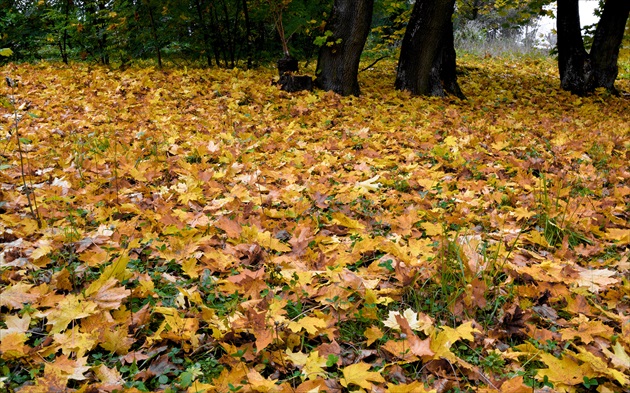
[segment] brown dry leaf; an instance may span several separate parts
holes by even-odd
[[[241,225],[233,220],[231,220],[224,216],[221,216],[213,225],[221,229],[226,232],[227,236],[231,238],[238,238],[240,235],[242,230]]]
[[[618,283],[619,279],[612,277],[617,274],[615,271],[604,269],[597,269],[589,270],[579,268],[579,278],[575,280],[578,286],[587,288],[591,293],[597,293],[605,289],[611,285]]]
[[[435,354],[431,349],[431,338],[429,337],[423,340],[416,336],[414,332],[413,332],[407,319],[399,315],[396,315],[396,319],[403,333],[406,334],[408,343],[409,343],[411,352],[415,355],[421,357],[425,356],[429,357]]]
[[[22,309],[25,303],[26,304],[32,303],[38,300],[40,296],[35,293],[29,293],[29,291],[33,286],[33,285],[22,283],[17,283],[10,286],[0,293],[0,306],[5,306],[11,309]]]
[[[118,309],[121,305],[122,301],[128,297],[132,292],[122,287],[117,287],[118,280],[114,278],[111,278],[101,284],[103,285],[99,287],[91,286],[90,288],[93,292],[86,300],[92,301],[97,304],[101,308],[107,310]],[[100,280],[96,282],[100,282]]]

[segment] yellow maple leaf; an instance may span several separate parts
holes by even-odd
[[[128,353],[131,345],[136,341],[128,335],[127,329],[124,325],[116,329],[109,329],[104,332],[102,336],[102,340],[99,344],[99,346],[108,351],[120,355],[125,355]]]
[[[552,354],[544,353],[539,354],[540,360],[548,366],[548,368],[538,370],[538,376],[542,378],[547,377],[550,382],[554,383],[559,383],[567,385],[576,385],[582,383],[584,377],[593,378],[597,376],[594,372],[590,371],[590,367],[582,367],[566,353],[562,359],[559,359]]]
[[[301,373],[308,379],[324,378],[326,375],[324,369],[327,364],[327,358],[319,356],[319,351],[313,351],[309,353],[309,354],[305,364]]]
[[[429,222],[425,222],[421,224],[421,226],[425,231],[428,236],[434,236],[439,235],[443,233],[443,229],[441,225]]]
[[[25,345],[27,338],[26,333],[12,332],[7,334],[3,334],[0,341],[0,348],[1,358],[8,361],[9,360],[15,359],[26,356],[28,352],[29,347]]]
[[[457,361],[457,357],[450,351],[450,347],[458,340],[463,339],[470,341],[474,340],[473,332],[480,332],[471,326],[473,322],[469,321],[454,329],[447,326],[441,326],[442,330],[435,336],[431,342],[430,348],[435,354],[434,359],[444,358],[453,362]]]
[[[97,312],[98,305],[92,301],[86,300],[81,297],[71,294],[62,299],[54,309],[47,311],[42,315],[47,316],[48,324],[52,325],[51,334],[59,333],[65,329],[71,321],[87,317]]]
[[[628,378],[620,371],[610,367],[608,365],[603,359],[593,354],[583,347],[577,347],[579,353],[574,357],[579,360],[585,363],[580,367],[584,368],[587,364],[592,371],[598,374],[598,376],[613,378],[623,386],[628,386],[629,382]]]
[[[296,333],[302,330],[302,329],[306,330],[310,334],[315,334],[321,329],[325,329],[327,325],[325,321],[319,318],[313,317],[309,317],[307,316],[297,321],[293,321],[288,324],[289,329]]]
[[[128,263],[130,259],[128,255],[123,255],[115,260],[115,261],[104,269],[99,278],[90,285],[84,292],[85,296],[88,297],[93,294],[100,290],[109,279],[114,278],[122,282],[125,278],[129,278],[130,273],[126,269]]]
[[[516,217],[517,221],[519,221],[523,219],[528,219],[536,215],[536,212],[531,211],[523,207],[519,207],[515,209],[510,213],[512,214]]]
[[[206,383],[202,383],[198,381],[193,381],[192,385],[188,388],[187,393],[198,393],[215,392],[216,390],[214,385]]]
[[[69,356],[73,353],[75,353],[77,357],[83,357],[85,354],[96,346],[96,339],[94,334],[80,332],[78,326],[74,326],[73,328],[61,333],[54,334],[53,337],[55,342],[61,349],[63,354]]]
[[[606,238],[616,242],[618,247],[625,245],[630,244],[630,229],[614,228],[608,228],[606,231]]]
[[[29,330],[29,326],[31,321],[31,316],[27,313],[21,318],[17,315],[10,315],[6,316],[4,322],[7,327],[6,329],[0,329],[0,342],[5,334],[17,332],[20,333],[25,333]]]
[[[305,365],[307,361],[309,355],[306,354],[302,352],[293,352],[289,349],[287,348],[285,352],[288,359],[289,360],[297,367],[301,367]]]
[[[50,253],[53,249],[49,240],[41,240],[40,242],[40,246],[33,251],[31,255],[32,256],[33,260],[37,260],[45,256]]]
[[[111,386],[115,389],[121,389],[124,382],[125,382],[118,370],[115,368],[108,368],[106,365],[102,364],[91,368],[97,378],[103,383],[107,386]],[[115,386],[120,386],[119,388],[115,388]]]
[[[343,375],[344,377],[340,379],[341,386],[348,387],[352,384],[359,386],[365,389],[372,389],[372,382],[382,383],[386,381],[379,372],[372,372],[368,371],[371,367],[370,365],[362,362],[345,367],[343,370]]]
[[[407,384],[399,384],[397,385],[390,383],[387,386],[387,392],[390,393],[435,393],[438,391],[434,389],[427,390],[422,382],[416,381]]]
[[[375,326],[371,326],[365,330],[364,335],[368,340],[367,341],[367,346],[369,346],[374,342],[379,339],[383,337],[384,334],[381,329]]]
[[[606,348],[603,348],[602,351],[605,354],[611,359],[611,363],[615,366],[623,370],[630,370],[630,357],[621,344],[618,340],[612,347],[614,352],[612,352]]]
[[[340,212],[336,212],[332,214],[333,221],[332,219],[333,224],[334,223],[350,229],[365,229],[365,226],[356,220],[350,218]]]
[[[199,276],[199,270],[201,269],[197,264],[197,258],[189,258],[185,260],[181,264],[183,272],[187,275],[192,279],[197,279]]]

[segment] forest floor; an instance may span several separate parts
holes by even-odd
[[[0,391],[43,392],[185,391],[190,392],[550,392],[620,392],[630,384],[630,108],[628,94],[617,97],[603,91],[581,98],[560,90],[554,60],[460,57],[460,84],[468,100],[413,97],[393,89],[395,62],[386,60],[359,74],[363,95],[349,98],[321,91],[287,94],[271,84],[275,70],[167,69],[140,68],[116,71],[93,65],[24,64],[4,66],[0,73],[19,82],[16,88],[2,87],[0,167]],[[622,91],[630,92],[628,69],[616,83]]]

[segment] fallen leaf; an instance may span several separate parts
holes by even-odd
[[[375,372],[367,371],[372,367],[364,362],[360,362],[346,367],[342,370],[343,374],[343,378],[339,381],[344,387],[348,387],[351,385],[356,385],[366,389],[371,389],[373,385],[372,382],[381,383],[386,382],[379,372]]]

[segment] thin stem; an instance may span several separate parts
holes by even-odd
[[[14,93],[16,82],[7,77],[5,79],[8,85],[11,89],[11,96],[10,100],[14,113],[14,122],[13,126],[17,143],[21,174],[22,184],[23,182],[23,188],[27,198],[28,206],[32,216],[36,219],[39,229],[41,229],[42,225],[37,206],[35,197],[33,197],[33,201],[31,201],[31,193],[33,193],[33,188],[32,183],[30,187],[27,184],[25,169],[24,158],[19,135],[19,124],[18,109],[16,106],[15,95]]]

